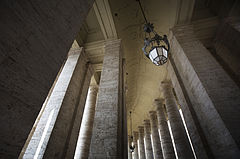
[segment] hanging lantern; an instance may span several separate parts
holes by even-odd
[[[131,153],[133,153],[135,148],[135,146],[133,142],[133,136],[131,136],[131,143],[129,147]]]
[[[130,122],[131,126],[130,124],[131,131],[130,129],[131,133],[131,137],[130,135],[131,141],[129,141],[130,143],[129,148],[131,153],[133,153],[135,148],[135,146],[133,142],[132,128],[132,124],[131,111],[130,112]]]
[[[168,54],[170,47],[168,40],[166,35],[161,36],[154,31],[154,27],[153,24],[148,22],[146,18],[145,14],[141,5],[140,0],[137,0],[141,9],[142,13],[146,23],[144,26],[145,37],[144,42],[144,46],[142,49],[146,57],[150,59],[154,64],[158,66],[162,65],[166,63],[168,58]]]

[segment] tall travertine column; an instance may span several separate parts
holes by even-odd
[[[182,121],[174,95],[172,91],[172,86],[170,82],[163,82],[161,83],[163,94],[165,99],[166,105],[166,110],[170,124],[174,140],[177,153],[179,159],[189,159],[194,158],[193,153],[191,149],[190,143],[189,143],[187,135],[185,131],[184,125],[183,125]]]
[[[144,127],[142,126],[138,126],[139,134],[139,146],[138,144],[139,148],[138,146],[139,150],[139,159],[146,159],[145,153],[144,140]]]
[[[214,57],[195,36],[193,25],[184,25],[173,28],[170,35],[171,47],[171,56],[175,64],[181,78],[187,94],[192,104],[193,109],[195,112],[205,135],[210,148],[215,158],[238,158],[240,155],[239,144],[240,146],[240,129],[236,129],[240,122],[240,109],[236,109],[240,104],[240,89],[219,63],[218,63]]]
[[[151,140],[151,131],[150,124],[150,120],[146,119],[145,121],[144,119],[144,143],[145,149],[146,159],[153,159],[153,152]]]
[[[120,45],[122,40],[116,39],[118,40],[113,40],[105,42],[105,53],[103,63],[103,69],[101,75],[99,90],[94,121],[93,134],[91,142],[89,158],[123,158],[121,151],[124,147],[121,145],[123,138],[123,134],[121,130],[123,130],[122,120],[123,116],[122,111],[123,111],[122,96],[122,54]]]
[[[169,62],[167,68],[168,74],[170,78],[176,93],[176,96],[181,107],[182,113],[183,113],[187,128],[189,133],[189,137],[191,138],[192,145],[193,145],[196,156],[198,158],[204,159],[213,158],[213,156],[205,135],[203,132],[203,130],[200,125],[200,121],[197,118],[196,112],[193,110],[193,106],[186,92],[186,88],[184,86],[182,82],[182,80],[172,59],[170,57]]]
[[[161,145],[160,139],[158,131],[158,123],[157,118],[156,111],[151,111],[149,112],[150,116],[151,129],[152,139],[153,151],[154,159],[163,159],[163,157]]]
[[[97,99],[98,87],[97,85],[91,85],[89,88],[86,102],[83,116],[81,126],[77,144],[76,148],[75,153],[74,159],[77,159],[88,158],[90,145],[91,141],[93,124],[94,120],[95,111],[96,99]]]
[[[161,141],[162,151],[164,158],[165,159],[175,159],[175,155],[171,138],[167,122],[164,112],[163,103],[163,99],[155,99],[154,102],[154,104],[156,108],[158,121],[159,129],[159,133]]]
[[[132,144],[132,138],[130,134],[128,137],[128,159],[132,159],[132,153],[130,149],[130,147]]]
[[[87,58],[82,49],[73,49],[75,50],[70,50],[68,58],[56,83],[42,113],[32,137],[22,158],[36,158],[40,159],[44,157],[45,158],[73,158],[75,149],[77,142],[77,138],[79,133],[80,125],[88,89],[93,70],[90,64],[87,60]]]
[[[138,152],[139,152],[138,148],[138,144],[137,140],[139,139],[139,133],[135,131],[133,131],[133,141],[135,148],[133,154],[133,159],[139,159],[139,157]]]

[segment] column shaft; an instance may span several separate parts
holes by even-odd
[[[146,159],[145,153],[144,142],[144,127],[143,126],[139,126],[138,128],[139,132],[139,146],[138,144],[139,152],[139,159]]]
[[[138,144],[137,140],[139,139],[139,135],[138,132],[134,131],[133,134],[133,142],[135,146],[135,148],[133,154],[133,159],[139,159],[138,150],[139,152],[138,148]]]
[[[172,87],[170,82],[165,82],[163,83],[162,84],[162,88],[163,94],[165,98],[167,115],[168,115],[168,120],[169,120],[172,131],[173,136],[178,157],[180,159],[189,159],[194,158],[188,139],[186,132],[181,119],[177,104],[176,105],[176,100],[174,96],[172,91]]]
[[[163,159],[162,148],[161,149],[161,144],[159,136],[158,129],[157,116],[155,111],[151,111],[149,112],[150,114],[150,119],[151,129],[153,150],[154,159]]]
[[[238,143],[240,143],[240,130],[235,128],[239,126],[240,118],[240,109],[236,109],[240,104],[240,89],[211,54],[197,38],[194,34],[194,29],[192,25],[186,25],[182,26],[179,26],[172,29],[171,36],[171,51],[174,62],[181,78],[198,119],[205,135],[208,143],[215,158],[237,158],[240,154]]]
[[[123,158],[121,153],[120,153],[123,148],[121,144],[122,138],[123,133],[121,131],[123,126],[120,121],[123,118],[121,114],[123,110],[122,97],[122,56],[120,44],[121,44],[121,40],[117,40],[107,41],[105,45],[105,53],[103,63],[103,69],[101,75],[99,93],[96,108],[95,118],[94,121],[93,134],[91,142],[90,151],[90,158]]]
[[[170,57],[169,62],[169,63],[167,67],[168,73],[169,75],[178,99],[178,101],[181,107],[189,134],[195,152],[198,159],[199,158],[204,159],[213,158],[213,155],[210,148],[203,130],[200,125],[200,121],[198,120],[196,112],[193,110],[193,106],[186,92],[186,89],[183,84],[176,67],[174,62]]]
[[[175,159],[175,155],[171,138],[167,122],[164,112],[163,103],[163,99],[155,99],[154,103],[157,111],[157,115],[159,128],[159,133],[161,141],[162,151],[164,158],[165,159]]]
[[[85,106],[83,117],[82,121],[79,135],[78,140],[77,146],[75,151],[75,155],[74,158],[77,159],[88,158],[90,145],[91,141],[93,124],[94,120],[95,110],[96,101],[97,97],[98,87],[94,85],[89,87],[88,94]]]
[[[38,158],[64,158],[66,157],[73,158],[80,127],[81,118],[83,113],[87,91],[93,71],[90,64],[87,62],[87,58],[84,54],[83,49],[78,49],[74,50],[70,50],[69,56],[55,85],[43,111],[42,112],[41,116],[31,139],[24,154],[23,158],[34,158],[34,156]]]
[[[144,120],[144,141],[145,149],[146,159],[153,159],[153,152],[151,140],[151,133],[150,124],[150,120]]]

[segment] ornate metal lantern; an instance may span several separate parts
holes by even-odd
[[[132,124],[131,111],[130,112],[130,122],[131,126],[130,124],[131,131],[130,129],[131,133],[131,137],[130,135],[131,139],[132,140],[128,142],[130,142],[129,148],[131,153],[133,153],[135,148],[135,146],[133,142],[132,128]]]
[[[144,26],[145,37],[144,42],[144,46],[142,49],[147,58],[149,58],[154,64],[158,66],[162,65],[166,63],[168,58],[168,54],[170,47],[168,40],[166,35],[161,36],[154,31],[154,27],[153,24],[147,21],[146,17],[141,4],[140,1],[141,0],[137,0],[141,9],[142,13],[146,23]]]

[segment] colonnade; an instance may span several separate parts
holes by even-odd
[[[201,41],[201,35],[196,34],[196,30],[202,30],[196,24],[180,25],[171,29],[169,38],[170,42],[171,50],[167,68],[169,80],[161,83],[162,98],[154,99],[155,110],[150,111],[149,116],[142,120],[143,124],[138,126],[146,125],[146,120],[150,119],[152,140],[153,158],[157,155],[155,139],[160,140],[161,145],[162,157],[165,159],[179,158],[184,159],[199,158],[203,159],[218,158],[225,159],[232,158],[236,159],[240,157],[239,144],[239,131],[236,124],[240,122],[239,113],[239,108],[240,102],[239,98],[240,94],[239,83],[231,75],[222,65],[221,60],[226,64],[232,67],[231,62],[235,61],[234,59],[239,58],[235,55],[237,44],[235,48],[230,43],[237,39],[237,35],[239,35],[239,19],[233,18],[227,18],[222,23],[215,39],[215,44],[214,48],[206,48],[205,44]],[[156,110],[157,117],[159,136],[156,138],[153,118]],[[201,20],[201,24],[207,30],[209,26],[209,22],[214,21],[214,18]],[[224,34],[224,38],[222,38],[222,31],[227,29],[228,33]],[[143,145],[149,151],[147,140]],[[238,72],[234,72],[235,67],[231,69],[237,78]],[[143,136],[149,135],[147,130]],[[145,155],[147,159],[148,153],[146,150]],[[141,146],[139,141],[138,146]],[[227,58],[228,55],[232,57]]]
[[[235,129],[239,123],[239,109],[235,109],[240,105],[240,89],[218,63],[211,54],[194,35],[194,29],[192,25],[176,26],[171,30],[169,38],[171,43],[171,56],[166,67],[170,81],[161,82],[161,91],[163,94],[162,98],[153,99],[153,104],[155,109],[150,111],[148,117],[145,118],[142,125],[138,125],[138,131],[133,131],[133,143],[135,146],[134,152],[129,155],[129,158],[138,159],[172,159],[176,158],[181,159],[204,159],[217,158],[226,159],[231,158],[236,159],[240,156],[239,145],[239,130]],[[30,138],[22,152],[22,158],[123,158],[127,158],[127,146],[123,141],[127,141],[127,134],[124,128],[124,123],[126,123],[124,97],[124,85],[123,81],[124,69],[122,62],[121,39],[110,40],[105,42],[105,51],[99,89],[95,86],[90,86],[90,80],[94,71],[83,50],[79,49],[71,52],[61,72],[35,127],[34,132],[30,134]],[[180,106],[187,124],[184,123],[179,110]],[[215,69],[215,72],[207,73],[207,72]],[[185,132],[187,128],[190,132]]]
[[[123,148],[125,143],[120,141],[127,141],[127,131],[124,125],[127,121],[124,117],[124,111],[123,78],[123,63],[120,39],[105,41],[105,54],[102,69],[100,82],[99,86],[91,84],[91,79],[95,72],[93,66],[89,60],[83,48],[74,48],[70,49],[68,57],[56,80],[56,82],[40,113],[32,131],[19,157],[20,158],[73,158],[77,159],[90,157],[91,158],[121,158],[120,155],[127,159],[127,148]]]
[[[143,126],[138,126],[139,132],[139,138],[134,140],[140,140],[136,146],[140,149],[139,155],[144,157],[139,157],[134,155],[134,159],[142,158],[151,159],[164,159],[172,159],[176,158],[183,159],[194,159],[194,153],[192,149],[188,138],[180,115],[179,108],[177,104],[176,99],[173,93],[173,88],[170,82],[162,82],[161,87],[163,92],[164,98],[159,98],[154,100],[153,104],[156,110],[149,111],[149,119],[143,120]],[[171,128],[171,133],[170,130],[169,125]],[[133,143],[136,144],[136,142]]]

